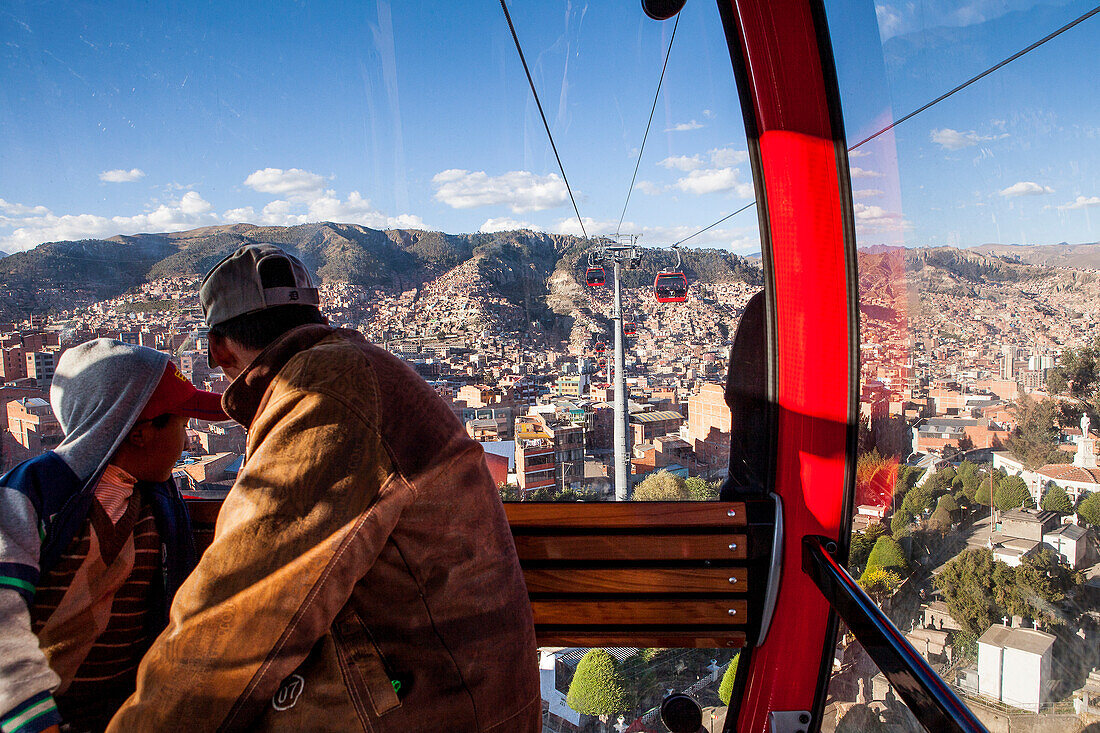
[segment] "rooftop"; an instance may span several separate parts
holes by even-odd
[[[1053,645],[1056,639],[1054,635],[1033,629],[1013,628],[1001,625],[993,625],[979,638],[978,643],[1003,648],[1010,648],[1041,656]]]
[[[655,411],[651,412],[634,413],[630,415],[630,422],[634,423],[643,424],[662,421],[677,420],[675,419],[684,420],[683,415],[675,411]]]

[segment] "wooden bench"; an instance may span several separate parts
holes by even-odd
[[[550,503],[524,502],[504,504],[530,596],[539,646],[700,647],[742,647],[753,618],[749,601],[766,573],[759,570],[767,554],[750,526],[745,502],[650,502]],[[220,501],[188,500],[196,544],[201,552],[211,543]]]

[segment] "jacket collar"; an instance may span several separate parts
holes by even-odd
[[[262,403],[271,381],[294,355],[309,348],[336,331],[332,326],[317,324],[307,324],[290,330],[269,345],[255,359],[228,387],[222,397],[222,406],[227,415],[248,429]]]

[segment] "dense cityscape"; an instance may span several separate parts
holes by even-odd
[[[1096,649],[1100,572],[1094,526],[1100,523],[1100,472],[1096,463],[1095,345],[1100,329],[1100,288],[1093,272],[979,257],[983,272],[968,273],[963,253],[889,251],[860,254],[861,360],[861,445],[850,569],[913,643],[995,730],[1029,712],[1057,722],[1097,709],[1100,686]],[[573,304],[568,329],[542,323],[485,279],[475,257],[410,289],[365,288],[345,282],[323,282],[321,306],[333,325],[354,329],[404,359],[433,386],[483,448],[491,471],[505,500],[605,500],[613,496],[609,288],[588,288],[563,269],[551,274],[547,298]],[[728,467],[731,418],[723,398],[728,352],[741,312],[759,284],[732,282],[691,282],[686,303],[661,304],[648,287],[624,288],[631,486],[661,498],[714,499]],[[58,444],[62,434],[47,397],[54,364],[67,348],[90,338],[108,337],[165,351],[195,384],[221,393],[230,382],[208,363],[195,275],[155,279],[116,297],[0,324],[3,470]],[[837,648],[826,730],[911,724],[887,682],[847,633]],[[242,464],[245,434],[238,424],[191,422],[188,451],[174,472],[180,487],[194,495],[224,495]],[[578,730],[592,720],[570,707],[567,697],[584,655],[573,649],[542,649],[547,730]],[[700,653],[690,663],[676,662],[713,719],[723,716],[730,655]],[[631,690],[622,730],[642,730],[653,720],[654,690]],[[610,650],[626,667],[640,650]],[[983,567],[997,588],[974,586]],[[1076,363],[1092,353],[1092,372]]]

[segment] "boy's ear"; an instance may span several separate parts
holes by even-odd
[[[148,428],[151,423],[143,422],[135,425],[130,431],[126,437],[125,441],[136,448],[143,449],[147,447],[150,437]]]
[[[233,352],[228,346],[225,339],[211,333],[208,338],[208,348],[213,361],[224,368],[228,366],[233,366],[236,360]]]

